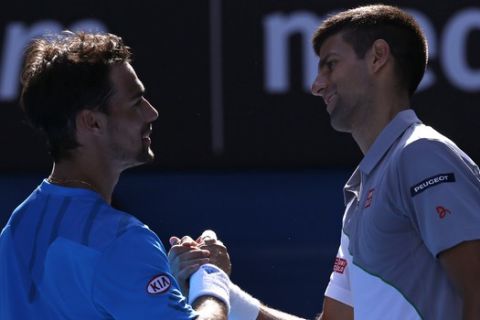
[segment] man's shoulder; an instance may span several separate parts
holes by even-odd
[[[466,154],[450,139],[433,128],[422,124],[416,124],[405,131],[395,149],[396,158],[401,161],[412,161],[421,159],[434,159],[440,155],[445,157],[459,155],[457,156],[466,157]]]
[[[91,217],[91,229],[89,237],[91,246],[101,249],[106,247],[119,238],[128,231],[136,229],[139,230],[144,230],[149,228],[147,226],[134,216],[124,211],[112,207],[105,203],[99,204],[98,212]]]
[[[456,168],[468,168],[474,171],[478,168],[475,162],[461,149],[451,140],[431,127],[421,124],[416,124],[405,131],[392,151],[389,160],[390,167],[399,170],[405,174],[405,172],[416,172],[420,175],[425,172],[432,172]]]
[[[124,264],[126,259],[134,259],[139,264],[147,264],[154,261],[162,265],[162,269],[168,265],[167,258],[167,253],[161,241],[157,235],[144,224],[140,225],[135,223],[126,227],[122,233],[111,239],[101,251],[103,264],[107,266],[114,264],[122,260]]]
[[[442,134],[430,126],[425,125],[421,123],[413,126],[406,130],[402,138],[403,146],[406,147],[412,144],[417,143],[432,143],[436,144],[438,143],[448,145],[455,145],[455,143],[447,137]]]

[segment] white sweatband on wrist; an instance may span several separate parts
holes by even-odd
[[[191,305],[199,296],[212,296],[224,302],[227,307],[227,310],[230,310],[230,280],[227,274],[223,270],[212,264],[203,264],[190,278],[189,301]]]
[[[244,291],[240,287],[230,282],[230,311],[228,319],[231,320],[256,320],[260,310],[260,301]]]

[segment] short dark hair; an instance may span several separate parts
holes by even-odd
[[[400,85],[404,86],[412,96],[424,75],[428,59],[428,49],[426,39],[420,27],[413,17],[397,7],[385,5],[367,5],[341,12],[330,17],[323,22],[315,32],[312,40],[314,50],[318,55],[322,45],[326,39],[333,35],[341,33],[344,40],[351,45],[359,58],[363,58],[376,39],[383,39],[388,43],[396,64],[396,72],[399,76]]]
[[[79,146],[75,136],[75,119],[78,112],[84,109],[99,110],[108,114],[107,105],[112,89],[112,85],[109,79],[110,67],[114,64],[122,63],[131,61],[131,52],[129,47],[125,45],[120,37],[112,34],[63,31],[59,34],[46,36],[32,41],[26,49],[21,77],[22,89],[20,100],[20,104],[30,124],[41,131],[46,135],[50,154],[55,162],[69,157],[71,150]]]

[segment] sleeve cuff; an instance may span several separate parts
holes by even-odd
[[[330,282],[327,287],[326,291],[325,292],[325,296],[341,302],[352,307],[353,307],[353,301],[352,297],[351,292],[334,284]]]

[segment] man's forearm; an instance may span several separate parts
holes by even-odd
[[[463,309],[463,320],[475,320],[480,319],[480,296],[471,296],[465,299],[464,298]]]
[[[304,318],[300,318],[280,311],[270,308],[266,306],[262,305],[260,308],[260,311],[257,320],[305,320]]]
[[[199,315],[197,320],[228,320],[228,310],[225,304],[218,299],[208,296],[204,296],[197,298],[193,306],[193,307]]]

